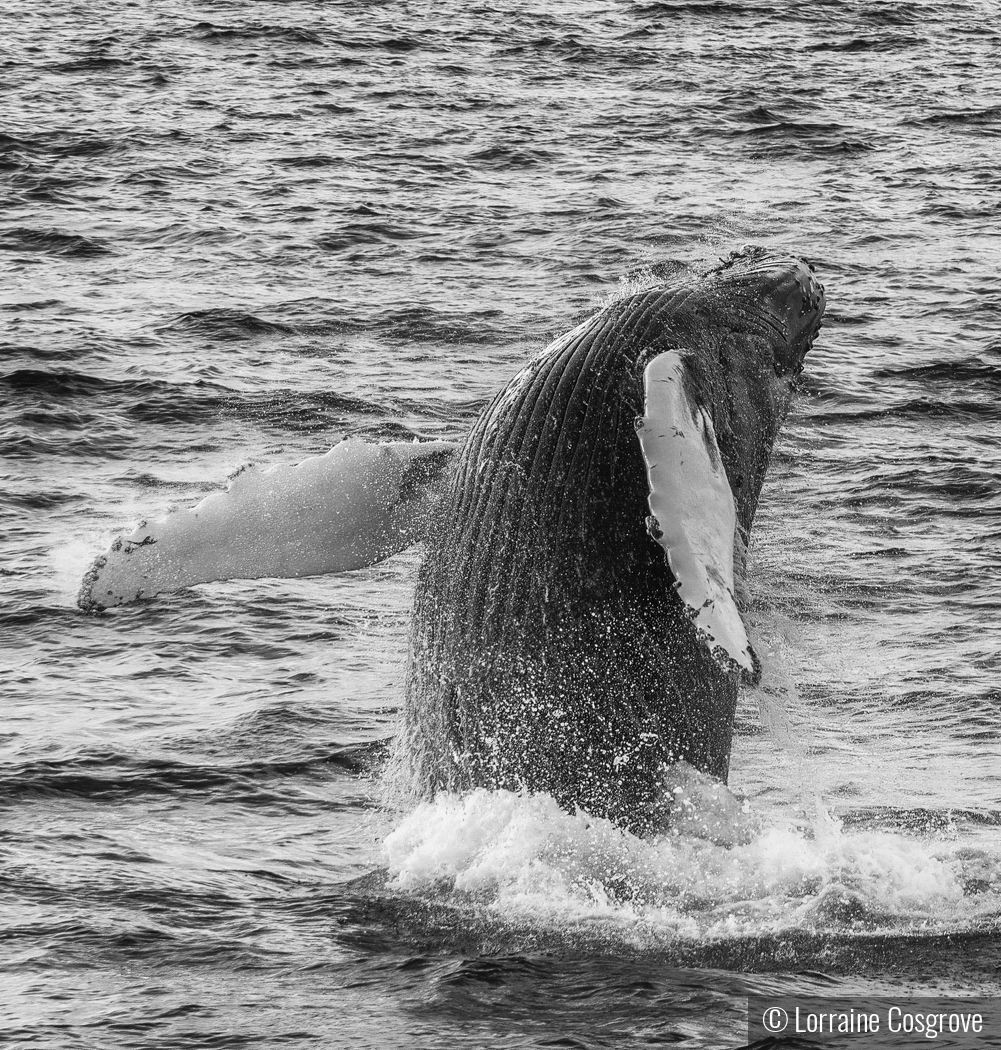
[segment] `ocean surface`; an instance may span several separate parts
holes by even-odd
[[[0,98],[0,1043],[36,1048],[329,1047],[339,1048],[736,1047],[746,1043],[747,994],[1001,994],[1001,292],[1001,93],[997,4],[878,0],[556,0],[520,2],[12,2],[3,5]],[[399,711],[417,548],[353,575],[212,584],[95,616],[74,606],[90,562],[136,520],[195,503],[245,463],[295,462],[347,436],[460,438],[488,399],[535,351],[660,262],[699,266],[747,242],[806,255],[827,287],[828,316],[771,465],[751,551],[749,628],[766,674],[740,701],[729,789],[688,784],[685,822],[662,840],[642,841],[537,797],[481,792],[406,812],[379,779]]]

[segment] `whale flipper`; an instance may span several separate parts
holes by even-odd
[[[371,565],[422,539],[440,495],[439,484],[456,446],[445,441],[373,443],[348,438],[320,456],[264,470],[252,466],[235,475],[227,490],[209,495],[193,508],[174,511],[151,523],[141,523],[130,535],[118,538],[107,553],[98,558],[84,578],[77,600],[83,609],[112,606],[214,580],[270,577],[289,578],[347,571]]]
[[[684,360],[680,352],[672,349],[653,358],[644,370],[645,416],[637,418],[637,429],[649,480],[650,533],[664,548],[680,594],[711,651],[719,647],[753,677],[756,671],[746,632],[735,602],[733,557],[736,509],[710,416],[706,410],[692,401],[684,385]]]

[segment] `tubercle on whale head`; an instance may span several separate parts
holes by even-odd
[[[705,275],[707,279],[713,280],[732,301],[732,309],[740,312],[742,300],[746,300],[748,313],[760,316],[772,329],[773,368],[779,376],[798,376],[802,370],[804,359],[811,348],[821,326],[826,304],[825,289],[815,276],[815,266],[804,258],[758,246],[747,245],[721,258],[720,264]]]

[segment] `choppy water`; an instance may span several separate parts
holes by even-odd
[[[489,5],[260,2],[56,3],[4,7],[0,144],[0,442],[4,455],[0,515],[0,896],[0,1029],[10,1043],[42,1047],[332,1046],[339,1047],[735,1046],[743,1042],[747,991],[998,991],[1001,966],[1001,762],[998,628],[1001,563],[1001,342],[996,4],[816,0],[811,4],[669,0]],[[660,260],[701,261],[749,240],[809,255],[828,289],[828,320],[775,458],[755,530],[752,629],[767,675],[740,708],[731,782],[747,803],[689,784],[691,824],[663,842],[640,842],[534,799],[479,794],[409,815],[381,808],[378,772],[398,707],[415,551],[349,577],[218,584],[95,617],[73,607],[86,564],[131,520],[196,500],[247,460],[296,460],[346,434],[460,436],[487,396],[551,335],[615,292],[620,276]]]

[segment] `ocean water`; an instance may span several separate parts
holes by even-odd
[[[5,4],[0,62],[0,449],[0,1033],[7,1044],[58,1050],[80,1047],[736,1047],[745,1043],[747,994],[998,994],[1001,980],[1001,757],[998,622],[1001,611],[1001,198],[997,7],[985,2],[690,0],[458,3],[54,2]],[[682,775],[683,821],[665,838],[644,842],[539,797],[480,792],[407,811],[385,796],[380,776],[400,702],[416,549],[356,574],[303,580],[217,583],[94,616],[74,607],[87,565],[135,520],[196,502],[244,463],[294,462],[343,438],[461,437],[486,400],[536,350],[656,262],[700,264],[749,241],[808,256],[828,289],[828,317],[773,460],[752,542],[749,627],[766,672],[739,709],[729,790]]]

